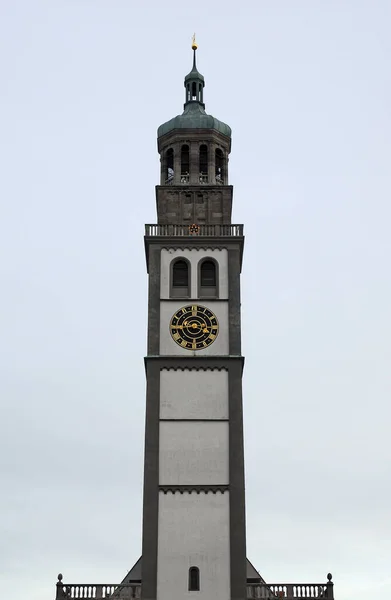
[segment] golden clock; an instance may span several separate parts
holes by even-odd
[[[217,318],[213,312],[204,306],[198,305],[188,305],[179,309],[173,316],[169,325],[170,333],[174,341],[180,346],[189,350],[201,350],[211,345],[215,340],[219,331],[219,326]]]

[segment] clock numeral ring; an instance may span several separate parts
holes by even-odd
[[[189,350],[200,350],[205,348],[215,341],[219,330],[219,326],[217,318],[212,311],[205,307],[200,305],[191,305],[180,308],[173,316],[169,324],[170,331],[173,341],[182,347]]]

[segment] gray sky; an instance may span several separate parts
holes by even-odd
[[[391,597],[391,447],[390,436],[391,284],[390,280],[391,114],[390,108],[391,4],[388,0],[293,0],[133,2],[129,0],[0,0],[0,178],[1,324],[0,367],[1,425],[0,564],[1,596],[10,600],[52,600],[59,570],[68,582],[118,582],[140,554],[144,415],[147,281],[143,245],[143,224],[156,222],[154,188],[160,178],[155,128],[181,111],[184,99],[183,76],[191,69],[191,34],[196,30],[199,44],[198,66],[206,79],[205,95],[207,111],[233,126],[230,182],[235,186],[233,222],[245,224],[246,244],[242,284],[247,500],[248,556],[268,581],[325,581],[328,570],[333,573],[338,600],[354,600],[358,592]]]

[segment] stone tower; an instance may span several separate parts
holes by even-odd
[[[196,45],[193,41],[193,68],[185,79],[185,104],[183,113],[158,128],[158,148],[161,158],[160,185],[156,186],[157,223],[146,227],[145,244],[149,284],[148,329],[148,353],[145,360],[147,382],[143,513],[142,555],[120,583],[65,583],[60,573],[56,586],[56,600],[75,598],[161,600],[242,600],[317,598],[332,600],[334,596],[332,577],[329,573],[327,583],[267,583],[246,557],[242,396],[243,357],[241,353],[240,298],[240,276],[244,239],[242,225],[231,224],[232,186],[228,185],[228,159],[231,147],[231,128],[205,112],[203,93],[205,83],[196,66]]]
[[[228,159],[231,148],[231,128],[205,112],[204,95],[205,82],[196,65],[196,45],[193,41],[193,68],[185,78],[185,101],[183,113],[160,126],[158,130],[158,149],[161,159],[160,185],[156,186],[157,225],[146,225],[145,246],[149,279],[148,354],[145,360],[147,383],[142,552],[142,599],[147,600],[179,600],[196,595],[199,600],[243,600],[246,596],[246,562],[242,392],[242,370],[240,310],[240,276],[244,239],[242,225],[232,225],[231,218],[233,188],[228,183]]]

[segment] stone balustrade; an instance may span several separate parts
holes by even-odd
[[[333,583],[331,574],[328,574],[328,582],[321,584],[251,584],[247,584],[247,600],[258,600],[277,598],[288,600],[305,599],[325,599],[329,600],[334,598]]]
[[[247,600],[285,599],[285,600],[308,599],[321,599],[334,600],[333,584],[331,574],[328,574],[328,583],[318,584],[261,584],[255,583],[247,584],[247,592],[246,596]],[[62,581],[62,575],[59,574],[56,589],[56,600],[81,599],[95,599],[100,600],[108,598],[115,599],[141,599],[141,584],[130,583],[122,584],[64,584]]]
[[[218,224],[209,225],[197,224],[190,225],[182,224],[147,224],[145,227],[145,235],[148,237],[164,236],[175,237],[194,237],[198,236],[205,237],[243,237],[243,225],[226,224],[222,225]]]
[[[123,584],[62,584],[62,577],[61,573],[58,577],[58,582],[56,588],[56,600],[81,599],[95,599],[99,600],[108,598],[115,599],[141,599],[141,584],[135,584],[131,583]]]

